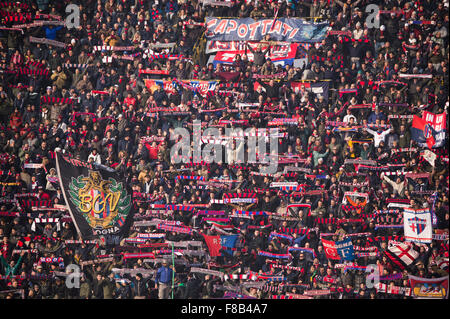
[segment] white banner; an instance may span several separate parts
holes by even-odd
[[[430,210],[426,209],[414,210],[409,208],[405,208],[403,215],[404,219],[404,232],[405,240],[414,242],[419,243],[432,243],[432,222]]]

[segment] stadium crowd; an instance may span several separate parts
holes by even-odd
[[[411,135],[412,115],[422,116],[423,112],[448,115],[448,1],[422,0],[342,0],[232,1],[230,6],[183,0],[135,0],[37,1],[1,2],[0,57],[0,235],[1,239],[0,298],[50,299],[55,298],[282,298],[290,295],[296,298],[410,298],[408,275],[430,278],[448,276],[449,180],[447,144],[430,150],[437,155],[433,163],[422,156],[427,147],[419,147]],[[66,204],[57,178],[55,151],[113,168],[134,191],[135,221],[127,238],[109,237],[82,243],[67,212],[57,208]],[[254,55],[251,62],[246,54],[237,55],[233,63],[213,63],[206,52],[205,17],[302,18],[312,22],[329,21],[330,32],[321,42],[308,45],[303,57],[298,49],[296,58],[308,60],[302,65],[272,62],[268,57],[275,43],[268,35],[263,45],[244,49]],[[202,164],[171,163],[171,133],[177,127],[190,128],[194,119],[202,120],[202,126],[266,128],[278,116],[295,120],[276,127],[288,135],[279,139],[280,162],[277,174],[258,174],[259,164]],[[406,267],[399,267],[385,253],[392,242],[404,242],[401,210],[406,206],[432,209],[435,217],[433,242],[413,245],[419,256]],[[356,254],[353,263],[328,258],[323,245],[322,238],[336,241],[351,237]],[[182,84],[170,90],[159,79],[218,81],[215,89],[204,94]],[[65,6],[74,3],[80,6],[80,27],[40,23],[66,16]],[[212,256],[204,236],[226,236],[238,234],[236,243]],[[71,263],[80,266],[82,274],[79,288],[67,288],[65,270]],[[373,264],[391,290],[368,286],[366,266]],[[380,6],[380,27],[368,27],[365,7],[371,3]],[[225,194],[254,198],[254,202],[219,203]],[[166,205],[198,205],[198,210],[155,210],[155,206]],[[328,82],[327,94],[315,94],[307,85]],[[138,233],[162,233],[166,236],[137,241]],[[301,188],[271,187],[271,183],[298,182]],[[166,219],[175,231],[157,229],[155,225]],[[113,51],[109,46],[131,47],[122,51]],[[329,291],[308,296],[304,291]],[[34,42],[33,37],[57,42]],[[198,179],[178,179],[190,175],[202,177]],[[296,91],[292,82],[304,84]],[[17,28],[19,24],[33,24],[37,25]]]

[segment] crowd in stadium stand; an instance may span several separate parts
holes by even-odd
[[[158,299],[238,298],[391,299],[413,298],[409,276],[431,279],[448,276],[449,182],[447,137],[448,111],[449,14],[448,1],[438,0],[291,0],[283,1],[243,0],[213,5],[213,1],[161,0],[108,0],[64,1],[38,0],[18,2],[0,1],[0,235],[1,239],[0,298],[21,299]],[[136,208],[134,223],[125,238],[106,236],[82,243],[67,210],[57,208],[66,205],[55,163],[55,153],[113,168],[125,183],[132,186]],[[169,138],[175,128],[184,127],[192,131],[193,120],[202,120],[202,127],[277,128],[286,135],[278,139],[279,166],[276,174],[259,174],[259,163],[174,163],[170,151],[175,142]],[[300,43],[292,60],[272,59],[274,47],[285,44],[266,36],[263,41],[240,44],[243,49],[229,62],[213,60],[204,19],[212,17],[267,19],[296,18],[315,23],[329,22],[329,33],[318,43]],[[405,240],[403,213],[404,209],[428,210],[433,217],[433,238],[424,244]],[[414,120],[430,113],[445,119],[438,146],[419,144],[412,132]],[[351,261],[331,258],[322,240],[335,242],[351,238],[355,258]],[[77,4],[80,10],[79,26],[70,28],[63,22],[68,4]],[[232,247],[221,246],[213,255],[208,236],[237,237]],[[416,254],[414,260],[401,262],[389,247],[402,244]],[[80,286],[72,288],[67,287],[68,265],[80,266]],[[369,25],[366,7],[371,4],[379,6],[379,27]],[[375,285],[370,285],[368,264],[382,277]],[[215,87],[202,93],[191,85],[199,80]],[[235,203],[221,202],[226,196],[255,199]],[[174,229],[157,230],[156,221],[164,221]],[[141,233],[165,235],[138,240]],[[273,127],[276,118],[291,119]],[[322,94],[310,89],[321,84]],[[164,205],[177,205],[175,211]],[[178,178],[193,175],[203,178]]]

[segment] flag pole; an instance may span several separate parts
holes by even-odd
[[[172,241],[172,268],[173,266],[172,273],[172,299],[174,299],[174,272],[175,274],[174,269],[175,269],[174,264],[174,244]]]
[[[68,210],[71,217],[74,222],[75,227],[79,236],[82,241],[83,239],[80,229],[75,221],[75,218],[70,207],[69,202],[66,196],[66,193],[64,187],[60,170],[59,161],[59,152],[55,152],[57,174],[59,178],[59,182],[66,205]]]
[[[276,19],[277,21],[277,16],[279,11],[278,7],[274,17],[271,27],[269,31],[270,32],[271,32],[274,26]]]

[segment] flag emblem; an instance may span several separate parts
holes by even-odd
[[[113,227],[117,224],[122,225],[131,207],[131,197],[123,188],[122,183],[117,183],[116,179],[110,178],[107,180],[103,179],[99,171],[89,171],[88,177],[80,176],[76,179],[72,177],[72,181],[69,185],[69,190],[70,200],[83,215],[88,223],[93,228],[100,228],[104,229]]]
[[[426,124],[424,128],[424,135],[426,139],[428,139],[433,137],[431,125],[430,124]]]
[[[418,235],[423,232],[426,227],[427,222],[426,221],[425,219],[421,219],[417,217],[413,217],[415,218],[410,218],[408,219],[410,228]]]

